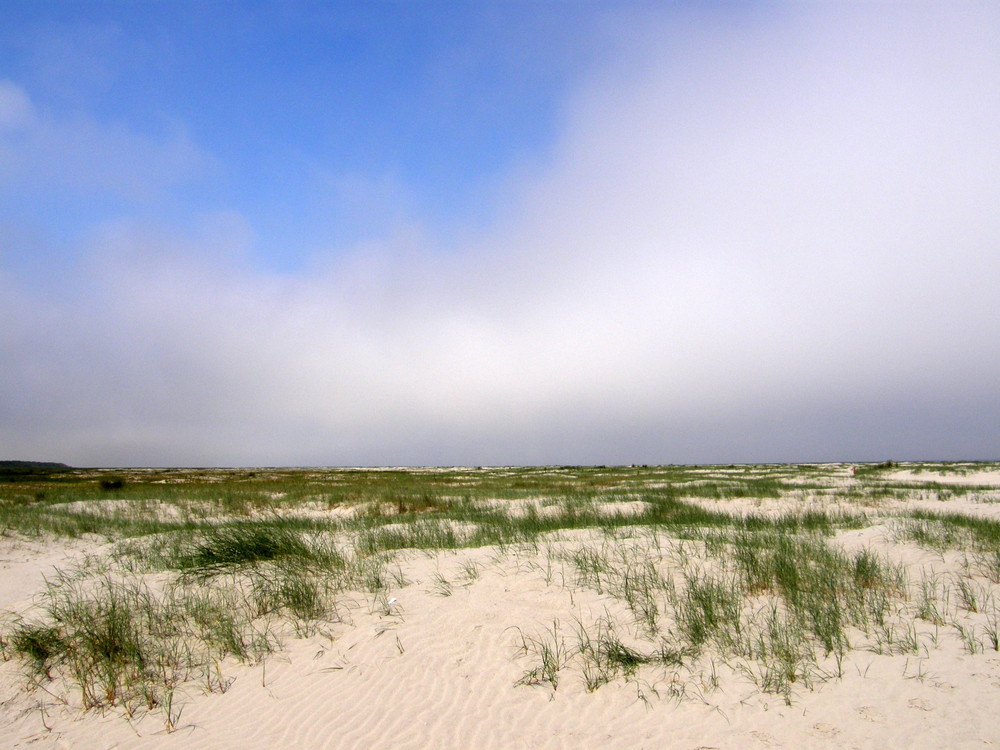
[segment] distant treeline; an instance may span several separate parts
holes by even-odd
[[[32,477],[70,470],[73,468],[63,463],[53,462],[23,461],[12,460],[0,460],[0,479],[9,481],[24,478]]]

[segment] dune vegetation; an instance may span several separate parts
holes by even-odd
[[[857,653],[926,658],[947,640],[971,656],[1000,651],[1000,516],[991,513],[1000,495],[997,464],[884,464],[384,469],[162,469],[86,470],[55,466],[46,472],[10,475],[0,482],[0,527],[7,539],[90,539],[95,551],[48,579],[31,604],[7,609],[0,637],[1,654],[21,670],[24,692],[41,691],[83,711],[114,708],[128,717],[155,714],[172,730],[192,695],[227,691],[240,664],[263,665],[291,641],[344,632],[359,612],[389,620],[405,616],[399,603],[413,587],[443,598],[474,587],[488,575],[525,576],[563,597],[551,612],[507,625],[508,657],[518,674],[510,689],[565,690],[568,683],[592,694],[610,683],[631,684],[642,701],[700,699],[730,680],[791,705],[802,692],[842,678]],[[437,560],[447,553],[453,564],[416,569],[414,560]],[[933,553],[941,564],[927,566],[911,550]]]

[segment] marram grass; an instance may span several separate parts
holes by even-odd
[[[851,474],[846,466],[595,467],[465,468],[435,470],[65,470],[0,484],[0,526],[8,535],[95,536],[117,542],[103,568],[55,577],[41,595],[39,612],[8,624],[0,642],[5,656],[22,660],[29,681],[70,685],[83,708],[119,707],[126,712],[161,710],[170,729],[177,716],[175,693],[181,686],[200,683],[207,691],[226,690],[225,665],[232,660],[255,664],[280,648],[283,637],[307,637],[326,624],[339,622],[361,596],[389,612],[389,590],[410,584],[398,552],[493,547],[499,558],[524,549],[547,585],[589,589],[621,606],[590,621],[553,622],[545,629],[518,628],[519,654],[533,660],[518,683],[556,688],[568,679],[580,679],[591,692],[617,680],[637,680],[647,669],[672,670],[674,697],[718,683],[718,669],[728,669],[791,702],[797,690],[839,675],[851,650],[913,654],[934,644],[928,627],[951,629],[969,654],[998,649],[996,584],[1000,583],[1000,523],[956,514],[882,513],[881,505],[905,497],[992,497],[990,488],[943,485],[935,477],[990,468],[972,465],[906,465],[920,480],[897,482],[897,465],[873,465]],[[892,522],[901,537],[941,552],[960,551],[969,562],[958,577],[909,580],[904,569],[867,548],[848,555],[829,539],[839,530]],[[840,505],[834,513],[812,509],[733,515],[720,509],[726,502],[786,500],[793,505],[809,496]],[[482,564],[467,562],[458,580],[438,573],[429,590],[443,598],[483,577]],[[565,534],[598,529],[600,542],[564,545]]]

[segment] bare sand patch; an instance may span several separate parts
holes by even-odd
[[[940,470],[928,471],[919,471],[912,468],[887,472],[887,477],[895,481],[930,483],[961,486],[977,486],[1000,487],[1000,470],[976,471],[944,471]]]

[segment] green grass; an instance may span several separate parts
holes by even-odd
[[[621,677],[627,679],[644,665],[659,663],[696,669],[700,660],[720,658],[737,671],[753,679],[762,691],[777,692],[790,702],[796,689],[842,672],[845,655],[859,647],[884,654],[917,652],[921,641],[913,624],[918,615],[914,608],[899,616],[909,600],[908,582],[904,571],[867,548],[847,555],[821,535],[800,527],[798,533],[789,533],[780,522],[767,529],[760,521],[730,529],[714,529],[689,542],[670,536],[664,541],[653,535],[630,540],[608,535],[602,544],[578,546],[562,558],[576,574],[570,582],[622,602],[631,618],[604,616],[592,623],[578,625],[578,645],[567,662],[577,663],[588,691]],[[980,602],[985,596],[979,588],[970,588],[966,598]],[[942,608],[936,590],[928,589],[927,599]],[[633,635],[630,643],[617,635],[623,628]],[[833,658],[833,666],[821,666]]]
[[[253,524],[240,524],[208,530],[202,533],[190,552],[182,552],[171,560],[172,566],[185,571],[206,575],[232,567],[250,565],[279,558],[296,558],[309,561],[314,557],[313,551],[303,540],[301,535],[290,529],[280,526]]]
[[[860,647],[879,653],[911,653],[921,645],[920,623],[952,629],[970,654],[996,648],[997,601],[992,585],[1000,583],[1000,522],[951,513],[880,514],[880,504],[899,498],[976,495],[1000,500],[996,489],[947,485],[939,480],[995,465],[866,465],[852,476],[847,465],[785,465],[474,468],[430,470],[284,469],[230,470],[61,470],[0,481],[0,532],[21,536],[95,537],[116,542],[104,571],[55,578],[44,593],[39,616],[12,623],[2,634],[3,654],[23,660],[28,675],[39,684],[60,675],[77,688],[82,706],[163,711],[168,729],[175,715],[174,690],[193,680],[214,691],[227,686],[221,666],[227,659],[255,663],[280,647],[282,637],[304,637],[343,617],[347,604],[363,594],[388,614],[388,591],[411,584],[398,556],[401,550],[441,551],[493,547],[501,557],[521,549],[548,585],[591,589],[620,608],[566,632],[556,620],[542,632],[520,628],[520,653],[534,660],[519,683],[556,688],[568,669],[580,674],[587,691],[655,669],[709,670],[703,684],[715,683],[715,658],[790,702],[796,690],[840,671],[847,654]],[[871,549],[846,554],[830,540],[838,531],[894,522],[902,537],[938,551],[967,555],[966,572],[956,578],[921,576],[919,584]],[[793,510],[779,517],[723,513],[727,501],[823,498],[863,506],[866,512]],[[483,565],[467,559],[458,575],[436,573],[429,590],[445,598],[484,576]],[[599,532],[596,541],[572,547],[560,541],[584,529]],[[602,506],[638,502],[639,513],[608,515]],[[896,469],[926,473],[926,482],[899,481]]]
[[[561,631],[559,621],[555,619],[549,629],[537,635],[527,634],[519,629],[518,634],[521,653],[536,655],[539,663],[525,672],[515,684],[520,685],[549,685],[554,692],[558,688],[561,670],[567,666],[574,653]]]
[[[922,545],[938,550],[955,549],[972,549],[983,552],[992,553],[1000,551],[1000,521],[956,513],[935,513],[924,510],[914,510],[908,514],[908,521],[904,528],[904,535]]]
[[[266,631],[256,632],[250,618],[239,609],[239,602],[232,596],[192,598],[171,595],[157,596],[142,582],[133,578],[118,579],[106,575],[90,583],[63,577],[50,583],[44,597],[45,622],[20,622],[5,639],[4,648],[9,654],[27,657],[35,680],[48,679],[56,669],[78,688],[80,704],[84,709],[118,706],[130,716],[140,709],[151,710],[163,706],[178,684],[206,678],[213,659],[231,655],[249,661],[273,650],[275,643]]]

